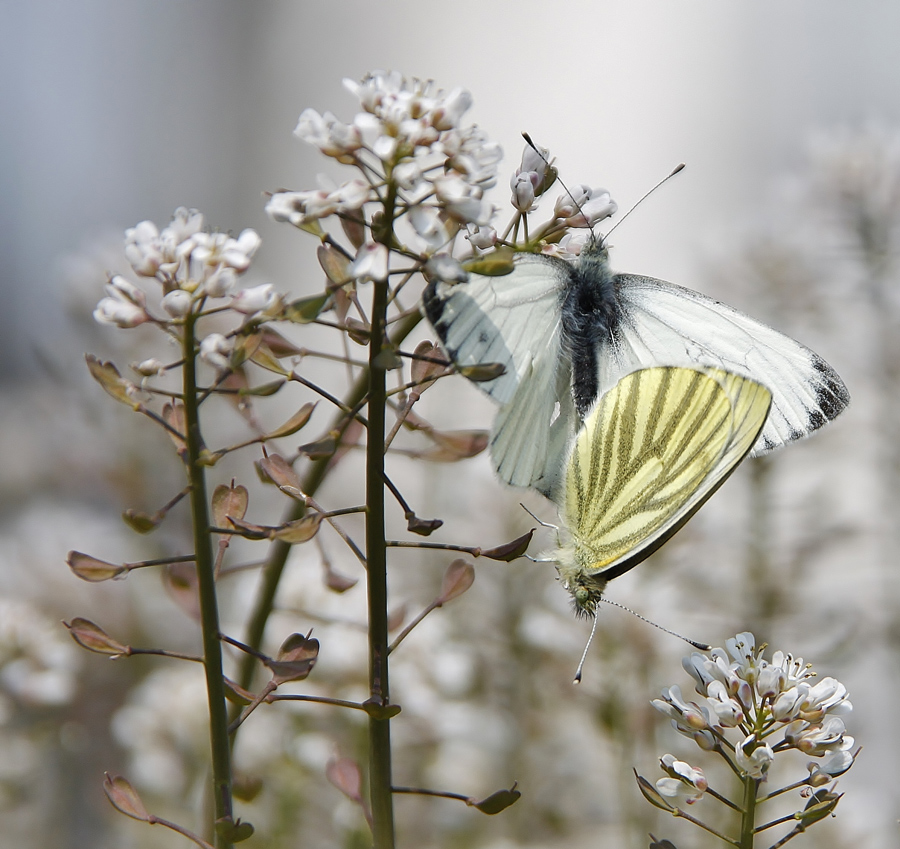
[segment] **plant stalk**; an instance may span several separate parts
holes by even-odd
[[[214,812],[216,821],[232,819],[232,783],[228,726],[214,569],[214,561],[204,467],[198,462],[203,445],[200,426],[197,392],[194,330],[197,317],[192,315],[185,320],[183,343],[183,382],[188,476],[190,483],[190,498],[201,621],[204,664],[209,707]],[[217,849],[230,849],[232,844],[216,835],[215,842]]]
[[[386,372],[379,359],[383,349],[388,293],[388,280],[374,282],[371,335],[369,349],[369,384],[367,414],[368,422],[366,452],[366,542],[369,642],[369,674],[370,698],[377,704],[389,704],[387,596],[387,563],[384,519],[385,501],[384,474],[384,449],[386,394]],[[391,747],[389,719],[369,716],[369,765],[370,799],[373,821],[374,849],[392,849],[394,842]]]
[[[746,775],[743,779],[743,792],[741,826],[739,849],[753,849],[754,840],[755,816],[759,783],[760,782]]]

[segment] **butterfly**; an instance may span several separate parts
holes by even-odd
[[[563,538],[561,546],[548,558],[557,563],[560,580],[573,597],[576,613],[592,616],[608,582],[642,562],[679,530],[735,469],[751,449],[766,424],[772,400],[771,392],[755,380],[723,370],[674,367],[653,367],[632,372],[601,396],[590,412],[576,438],[566,462],[560,509]]]
[[[534,488],[555,500],[559,490],[567,448],[596,399],[629,373],[651,365],[710,366],[752,378],[766,386],[772,394],[772,410],[750,453],[755,457],[807,435],[835,417],[849,404],[849,393],[839,376],[821,357],[803,345],[728,306],[696,292],[652,277],[612,273],[602,239],[586,246],[576,264],[546,254],[516,253],[510,273],[496,277],[471,273],[465,282],[452,284],[432,279],[423,295],[423,309],[452,360],[460,367],[492,362],[505,366],[502,376],[477,384],[501,406],[492,429],[490,447],[493,465],[501,479],[515,486]]]

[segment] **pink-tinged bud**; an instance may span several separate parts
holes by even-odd
[[[246,315],[251,315],[268,310],[277,302],[279,296],[275,293],[273,284],[265,284],[239,291],[231,301],[231,309]]]
[[[144,323],[149,320],[149,316],[144,309],[127,301],[112,297],[104,297],[98,304],[93,313],[93,317],[98,323],[114,325],[123,328],[132,328]]]
[[[146,307],[146,296],[143,290],[139,288],[125,278],[120,275],[114,275],[110,279],[107,289],[110,295],[119,296],[142,308]]]
[[[512,192],[511,201],[514,208],[520,212],[526,213],[530,211],[534,205],[535,197],[534,185],[528,172],[512,176],[511,187]]]

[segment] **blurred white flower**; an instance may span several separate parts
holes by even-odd
[[[465,238],[471,243],[473,247],[479,250],[487,250],[491,248],[496,244],[497,238],[497,232],[491,225],[472,225],[470,224]]]
[[[93,317],[98,323],[114,325],[123,328],[131,328],[149,321],[149,316],[145,310],[128,301],[116,295],[101,299],[93,313]]]
[[[272,284],[264,284],[239,291],[232,299],[230,307],[238,312],[249,315],[267,311],[277,303],[279,298]]]
[[[76,690],[76,676],[80,663],[79,651],[61,630],[57,622],[44,615],[38,608],[28,602],[0,597],[0,687],[15,698],[32,705],[61,705],[71,700]]]
[[[165,294],[161,300],[161,307],[172,317],[177,319],[182,318],[190,313],[193,299],[190,293],[181,289],[177,289]]]
[[[217,333],[212,333],[205,337],[200,344],[200,358],[209,364],[219,369],[225,370],[230,368],[230,357],[232,350],[232,343],[221,334]]]
[[[376,243],[366,243],[359,250],[355,259],[350,266],[349,273],[358,280],[385,280],[388,276],[388,268],[389,252],[384,245]]]
[[[426,264],[425,269],[426,276],[430,278],[435,278],[451,284],[464,282],[469,276],[459,261],[447,254],[436,254],[430,258]]]
[[[150,358],[141,362],[132,364],[132,368],[139,374],[145,377],[157,376],[165,371],[165,366],[163,362],[156,358]]]

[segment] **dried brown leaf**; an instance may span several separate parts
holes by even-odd
[[[336,286],[341,286],[351,281],[353,278],[349,271],[350,265],[350,260],[345,254],[329,244],[321,244],[317,249],[317,258],[330,283]]]
[[[278,487],[292,487],[298,491],[302,488],[299,476],[290,464],[280,455],[272,453],[258,461],[261,471]]]
[[[316,406],[316,402],[308,402],[302,406],[299,410],[284,423],[264,436],[264,440],[270,440],[285,437],[294,434],[305,426],[308,422]]]
[[[301,634],[296,633],[289,636],[284,642],[279,650],[277,657],[266,662],[266,666],[273,672],[272,681],[279,685],[291,681],[303,680],[309,675],[316,663],[319,650],[319,643],[317,639],[311,639]]]
[[[534,528],[520,537],[508,543],[489,549],[482,550],[479,556],[494,560],[506,562],[510,562],[524,555],[528,548],[534,533]]]
[[[91,582],[101,582],[123,576],[130,570],[121,564],[114,564],[103,561],[86,554],[73,550],[68,553],[66,562],[74,574],[83,580]]]
[[[229,486],[222,484],[216,487],[211,500],[211,507],[215,526],[221,528],[233,527],[231,517],[242,519],[246,513],[249,501],[249,492],[243,485],[236,485],[232,482]]]
[[[474,566],[462,559],[456,559],[450,564],[445,572],[442,583],[441,592],[437,600],[438,604],[445,604],[465,593],[474,583],[475,575]]]
[[[134,788],[124,777],[106,772],[103,784],[103,788],[111,804],[120,812],[135,819],[150,823],[151,817]]]
[[[318,531],[323,517],[321,513],[314,512],[274,530],[272,537],[289,544],[300,544],[306,542],[314,537]]]
[[[63,623],[74,640],[81,646],[90,651],[115,657],[129,655],[131,651],[130,647],[110,637],[104,630],[94,623],[81,617],[76,617],[69,623]]]
[[[105,362],[88,353],[85,357],[90,373],[106,392],[116,400],[136,410],[140,409],[143,405],[138,401],[131,394],[136,392],[137,388],[133,382],[121,377],[117,367],[111,362]]]

